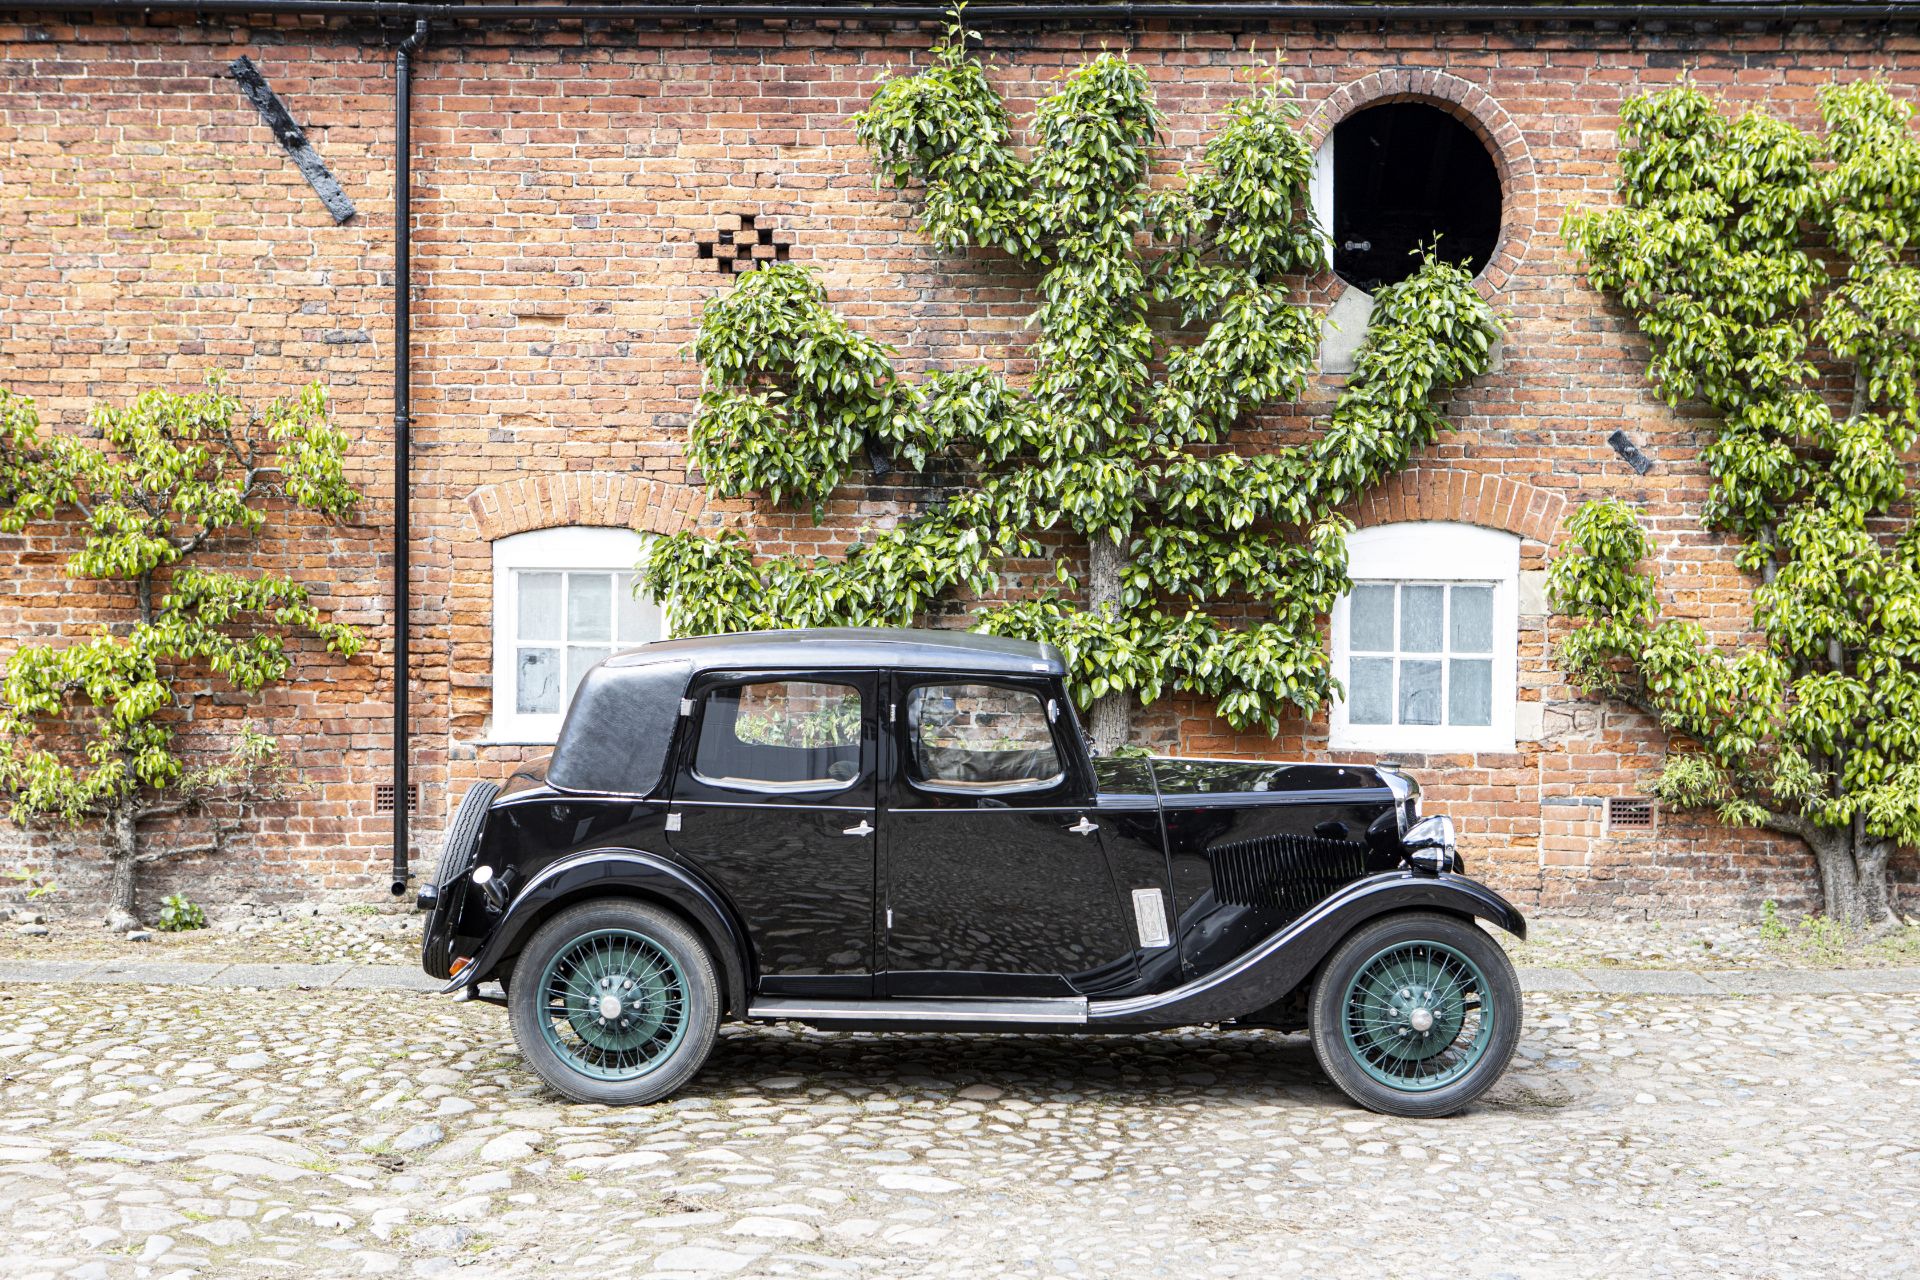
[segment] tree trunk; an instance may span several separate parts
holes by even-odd
[[[1858,824],[1850,828],[1823,828],[1798,815],[1772,813],[1764,824],[1771,829],[1803,839],[1813,853],[1818,871],[1825,915],[1856,932],[1877,928],[1895,921],[1888,880],[1888,868],[1894,842],[1867,835]]]
[[[108,850],[111,868],[111,875],[105,924],[107,928],[116,932],[126,932],[138,927],[136,888],[137,857],[139,850],[136,814],[131,806],[124,806],[111,812],[107,820]]]
[[[1090,539],[1089,564],[1089,609],[1116,619],[1121,610],[1122,574],[1126,566],[1125,545],[1117,538],[1096,535]],[[1129,742],[1131,733],[1131,694],[1124,690],[1112,690],[1096,700],[1091,709],[1089,724],[1094,750],[1100,755],[1109,755]]]

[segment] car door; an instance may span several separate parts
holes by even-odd
[[[864,672],[825,671],[799,674],[726,673],[703,676],[689,689],[690,712],[676,768],[668,826],[671,845],[716,880],[745,917],[764,993],[859,996],[873,993],[878,676]]]
[[[882,828],[883,933],[887,994],[922,996],[1069,996],[1109,982],[1117,970],[1131,971],[1135,955],[1100,837],[1091,779],[1050,681],[895,673],[890,694],[891,749],[886,752]]]

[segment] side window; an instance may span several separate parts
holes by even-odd
[[[706,698],[693,765],[696,776],[708,785],[770,793],[837,791],[857,781],[861,771],[861,697],[856,687],[834,683],[772,680],[733,685],[714,690]]]
[[[958,683],[919,685],[907,698],[906,715],[910,770],[914,782],[929,789],[984,793],[1039,790],[1058,784],[1064,775],[1050,728],[1050,712],[1045,702],[1034,692],[985,684]]]

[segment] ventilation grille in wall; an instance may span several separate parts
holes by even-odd
[[[376,812],[387,813],[393,812],[395,807],[395,787],[391,784],[376,784],[374,788],[374,804]],[[418,784],[409,784],[407,791],[407,812],[411,815],[418,811],[419,789]]]
[[[1653,832],[1657,828],[1658,806],[1654,799],[1639,797],[1609,797],[1605,804],[1605,825],[1608,834],[1637,834]]]
[[[738,216],[739,229],[723,228],[695,233],[699,257],[713,262],[717,270],[730,274],[742,273],[773,262],[784,262],[790,258],[791,237],[784,233],[776,233],[772,226],[757,225],[756,215],[742,214]]]

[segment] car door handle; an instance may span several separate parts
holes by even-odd
[[[1093,823],[1083,815],[1077,823],[1067,828],[1070,832],[1083,836],[1087,836],[1098,829],[1098,824]]]
[[[870,835],[874,829],[870,823],[864,819],[857,825],[843,830],[844,835],[860,837]]]

